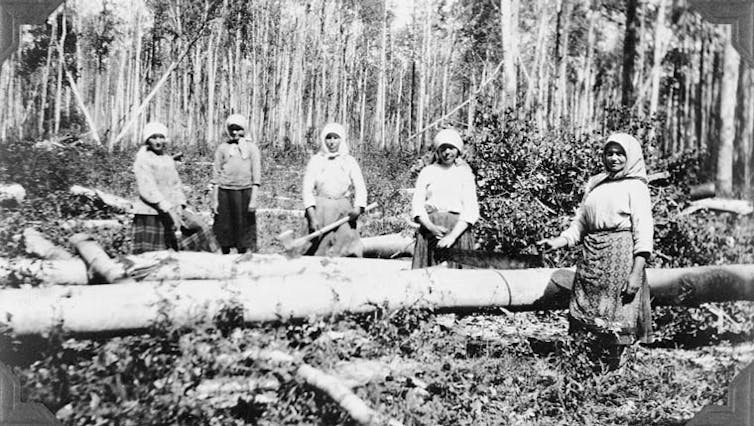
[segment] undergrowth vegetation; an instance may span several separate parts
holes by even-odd
[[[626,366],[617,372],[592,373],[577,343],[568,338],[564,312],[511,313],[501,308],[497,314],[456,315],[435,313],[430,305],[390,312],[379,305],[369,314],[322,317],[245,327],[237,307],[229,306],[220,316],[187,329],[160,322],[145,334],[113,337],[71,338],[53,330],[46,336],[19,338],[5,332],[0,338],[0,361],[12,365],[22,384],[23,398],[45,403],[65,424],[348,424],[352,420],[333,402],[304,384],[291,367],[252,359],[244,354],[252,348],[280,349],[322,370],[341,372],[367,362],[360,374],[352,373],[356,393],[374,409],[405,424],[683,424],[704,405],[724,402],[729,381],[754,355],[750,342],[754,335],[752,303],[738,302],[687,308],[655,307],[656,345],[631,347]],[[483,220],[474,229],[479,248],[508,252],[534,252],[533,242],[564,230],[582,195],[586,179],[600,169],[596,154],[601,147],[603,135],[544,134],[515,115],[484,112],[477,117],[475,132],[467,137],[469,162],[476,173]],[[132,163],[136,148],[112,153],[84,144],[52,149],[38,148],[30,141],[6,141],[0,145],[0,182],[18,182],[27,189],[27,199],[18,206],[2,208],[0,220],[0,257],[24,256],[21,230],[34,225],[56,243],[69,248],[68,237],[80,228],[62,225],[73,219],[121,217],[122,229],[95,232],[94,236],[113,258],[130,252],[130,220],[100,204],[68,194],[71,185],[91,186],[127,198],[133,197]],[[754,262],[754,231],[747,218],[715,213],[678,214],[686,205],[689,186],[706,181],[707,158],[690,151],[672,159],[658,158],[654,149],[660,142],[651,138],[655,123],[637,121],[623,111],[615,111],[607,131],[622,130],[637,134],[643,143],[650,173],[667,170],[671,177],[651,183],[656,226],[654,268]],[[382,207],[362,220],[362,236],[404,231],[410,188],[418,170],[416,153],[396,151],[384,152],[365,148],[354,152],[363,169],[371,198]],[[261,207],[299,209],[301,177],[312,146],[275,151],[265,149]],[[209,154],[187,151],[179,170],[192,208],[208,211]],[[276,251],[272,237],[279,228],[304,225],[272,216],[260,235],[262,251]],[[215,393],[205,390],[211,380],[241,381],[255,386]],[[570,265],[575,261],[579,249],[544,254],[549,265]]]

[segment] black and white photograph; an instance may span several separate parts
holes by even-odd
[[[727,425],[754,426],[754,0],[0,0],[0,425]]]

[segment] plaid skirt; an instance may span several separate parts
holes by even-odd
[[[441,259],[436,258],[436,247],[438,239],[432,234],[425,227],[421,226],[416,233],[416,239],[412,263],[412,269],[423,268],[433,266],[441,263]],[[459,215],[457,213],[443,212],[434,212],[429,214],[430,221],[434,224],[445,227],[448,231],[452,230],[458,220]],[[472,250],[474,246],[473,231],[470,225],[458,238],[452,247],[467,250]],[[448,267],[462,270],[462,266],[456,262],[448,261]]]
[[[251,196],[251,189],[233,190],[220,188],[218,194],[218,211],[214,218],[213,231],[220,247],[231,248],[245,248],[252,252],[257,252],[257,237],[256,212],[248,212],[248,206]]]
[[[132,225],[132,253],[137,254],[150,251],[156,251],[169,249],[187,251],[204,251],[213,252],[217,251],[218,247],[209,227],[203,222],[199,216],[183,208],[181,216],[186,226],[181,228],[179,237],[174,231],[173,221],[168,215],[163,213],[156,215],[135,215]]]
[[[630,230],[622,231],[604,231],[586,235],[583,240],[583,255],[576,272],[569,307],[569,330],[573,335],[590,332],[601,337],[605,341],[621,345],[631,344],[637,339],[648,344],[652,339],[652,331],[650,294],[645,272],[641,288],[630,302],[622,299],[622,290],[627,281],[633,266],[633,237]]]
[[[346,223],[316,239],[312,240],[311,244],[305,252],[306,255],[337,257],[363,257],[363,246],[355,223],[346,222]],[[325,226],[336,221],[341,218],[346,216],[353,208],[351,201],[347,199],[332,199],[320,197],[315,197],[316,203],[315,213],[320,225]]]

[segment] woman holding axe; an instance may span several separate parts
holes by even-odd
[[[145,143],[137,152],[133,166],[138,196],[134,204],[134,217],[132,227],[132,253],[136,254],[148,251],[155,251],[169,249],[213,252],[217,250],[217,245],[209,228],[197,215],[186,208],[186,199],[173,157],[165,153],[167,142],[167,127],[161,123],[153,122],[146,124],[142,133]],[[180,231],[181,239],[177,238],[176,231]]]
[[[437,249],[454,247],[459,249],[472,250],[474,243],[470,227],[479,219],[479,207],[477,199],[475,179],[470,167],[460,156],[463,150],[463,142],[459,133],[454,128],[439,131],[434,139],[434,153],[430,164],[422,169],[418,176],[412,202],[412,218],[421,225],[416,235],[416,242],[411,268],[423,268],[439,263],[436,253]],[[453,262],[452,267],[460,267]]]
[[[357,218],[366,210],[367,192],[361,170],[356,160],[349,153],[349,147],[346,139],[347,135],[345,128],[336,122],[325,125],[320,135],[320,148],[307,164],[303,181],[303,199],[309,231],[314,232],[327,225],[347,216],[350,220],[334,230],[324,234],[321,238],[314,240],[305,254],[321,256],[362,257],[363,245],[359,237],[356,226]]]

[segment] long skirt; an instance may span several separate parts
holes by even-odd
[[[311,244],[305,252],[306,255],[338,257],[363,257],[363,246],[355,223],[348,222],[316,239],[311,241]],[[322,227],[334,222],[348,214],[353,208],[352,203],[347,199],[331,199],[320,197],[315,198],[316,203],[315,214],[317,219]]]
[[[135,215],[132,225],[132,253],[137,254],[150,251],[156,251],[170,249],[174,250],[214,252],[218,250],[217,244],[208,226],[203,222],[199,216],[183,208],[181,216],[186,226],[180,228],[180,238],[174,231],[173,222],[169,215],[162,213],[155,215]]]
[[[214,218],[213,229],[219,245],[223,248],[229,248],[234,247],[241,250],[246,249],[252,252],[257,252],[257,241],[256,212],[248,212],[248,206],[251,196],[251,189],[233,190],[220,188],[218,194],[218,211]]]
[[[438,239],[422,225],[416,233],[416,239],[412,263],[412,269],[428,267],[436,265],[443,261],[436,256],[436,247]],[[451,231],[456,224],[459,216],[457,213],[443,212],[434,212],[429,214],[430,221],[434,224],[444,227]],[[458,238],[452,247],[460,249],[470,250],[474,247],[473,233],[470,225]],[[461,269],[461,265],[455,262],[448,261],[448,267],[452,268]]]
[[[652,339],[650,294],[645,272],[641,288],[631,300],[624,300],[622,292],[633,266],[633,238],[630,230],[623,231],[606,231],[587,234],[583,240],[583,255],[577,269],[569,306],[570,333],[578,335],[591,332],[606,344],[629,345],[637,339],[648,344]]]

